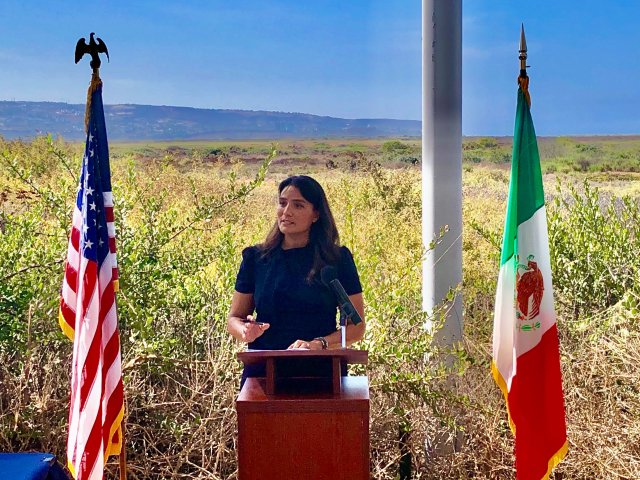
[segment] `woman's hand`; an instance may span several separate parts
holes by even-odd
[[[242,341],[249,343],[253,342],[263,334],[270,326],[268,323],[255,322],[253,315],[248,315],[240,330],[241,336]]]
[[[297,340],[291,344],[287,349],[299,349],[318,350],[322,350],[322,343],[318,340],[307,341],[303,340]]]

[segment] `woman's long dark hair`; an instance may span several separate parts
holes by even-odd
[[[288,177],[279,184],[278,191],[279,196],[286,187],[292,186],[298,189],[305,200],[311,203],[319,215],[318,220],[311,225],[308,244],[312,246],[314,253],[314,259],[312,267],[307,276],[307,280],[311,282],[319,273],[322,268],[328,264],[334,264],[338,262],[340,254],[339,247],[339,234],[324,191],[321,185],[314,179],[308,176],[302,175]],[[279,230],[277,218],[275,223],[263,243],[259,245],[263,257],[272,256],[280,247],[285,235]]]

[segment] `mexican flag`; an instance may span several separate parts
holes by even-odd
[[[492,373],[506,400],[510,424],[515,437],[516,479],[521,480],[536,480],[547,479],[551,471],[564,457],[568,450],[556,318],[554,307],[545,203],[537,142],[528,101],[528,78],[520,78],[514,137],[510,186],[494,315],[493,350]]]

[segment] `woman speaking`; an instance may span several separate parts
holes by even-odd
[[[248,344],[248,348],[270,350],[291,348],[314,349],[340,348],[342,334],[336,330],[337,301],[332,291],[322,282],[320,274],[323,267],[330,266],[334,268],[338,279],[361,317],[364,319],[364,306],[360,281],[352,255],[348,248],[339,245],[339,235],[324,191],[319,183],[309,176],[292,176],[281,182],[278,188],[278,204],[276,210],[276,221],[263,243],[246,248],[242,251],[242,260],[237,277],[228,320],[228,331],[235,338]],[[346,329],[346,344],[350,345],[364,337],[365,321],[356,325],[348,323]],[[262,371],[245,367],[242,378],[265,375]]]

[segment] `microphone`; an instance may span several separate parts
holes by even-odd
[[[332,266],[326,266],[321,269],[321,281],[332,290],[338,303],[341,312],[355,324],[362,322],[362,319],[349,298],[341,283],[337,278],[336,268]]]

